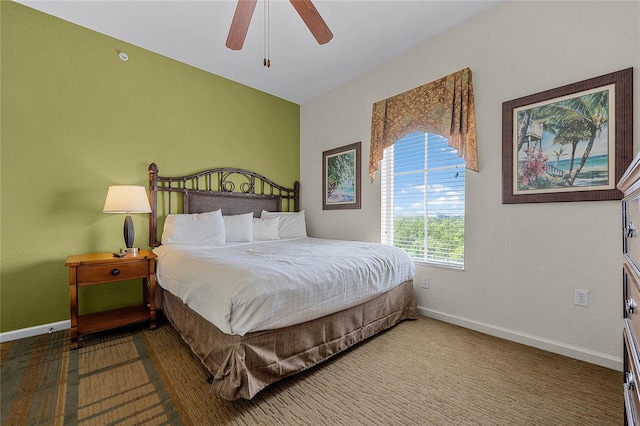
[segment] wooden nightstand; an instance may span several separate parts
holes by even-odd
[[[111,253],[103,253],[72,255],[68,257],[65,266],[69,267],[70,279],[71,343],[71,349],[78,348],[78,335],[92,333],[111,329],[140,322],[150,321],[150,328],[155,330],[156,324],[155,299],[155,260],[157,256],[149,250],[140,250],[137,255],[128,254],[121,258],[116,257]],[[133,279],[142,279],[143,304],[78,316],[78,287],[96,285]]]

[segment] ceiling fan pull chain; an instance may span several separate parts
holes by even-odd
[[[264,23],[263,46],[263,51],[264,55],[263,62],[263,66],[270,68],[269,48],[270,42],[269,38],[270,22],[270,13],[269,15],[270,9],[269,0],[264,0]]]

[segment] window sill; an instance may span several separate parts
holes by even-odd
[[[414,263],[419,266],[426,267],[431,267],[435,268],[452,270],[457,271],[463,271],[465,270],[464,265],[456,266],[458,265],[452,265],[434,262],[430,262],[414,260]]]

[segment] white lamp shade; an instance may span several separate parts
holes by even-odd
[[[150,213],[151,210],[146,190],[143,186],[131,185],[118,185],[109,187],[103,210],[104,213]]]

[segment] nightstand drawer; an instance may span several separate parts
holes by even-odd
[[[149,273],[149,265],[148,260],[144,259],[138,262],[112,263],[101,265],[84,265],[77,268],[77,281],[79,285],[90,283],[117,281],[148,277]]]

